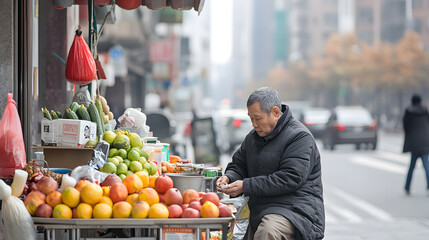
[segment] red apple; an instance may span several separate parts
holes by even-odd
[[[231,209],[228,205],[221,203],[220,202],[218,206],[219,210],[219,217],[231,217],[232,215],[232,213]]]
[[[169,176],[165,175],[161,175],[157,177],[155,181],[155,190],[159,193],[165,193],[168,189],[173,188],[173,181]]]
[[[219,203],[220,202],[219,197],[216,193],[212,192],[209,192],[207,193],[202,197],[200,201],[201,205],[202,205],[207,201],[209,201],[213,203],[217,206]]]
[[[183,193],[182,195],[183,199],[183,203],[188,204],[189,204],[192,199],[199,198],[199,195],[197,191],[193,189],[186,189]]]
[[[58,190],[58,183],[53,178],[45,176],[43,176],[40,180],[37,185],[37,190],[44,193],[46,195],[47,195],[52,192]]]
[[[170,188],[165,194],[164,198],[167,205],[178,204],[176,205],[181,205],[183,204],[183,200],[182,195],[178,189],[176,188]]]
[[[202,205],[201,203],[197,201],[194,201],[190,203],[188,207],[188,208],[192,208],[197,210],[200,211],[202,206]]]
[[[122,183],[122,179],[117,175],[115,174],[111,174],[109,175],[105,178],[103,182],[100,183],[100,185],[101,187],[106,186],[111,186],[115,183]]]
[[[182,218],[199,218],[200,216],[200,212],[198,210],[191,208],[187,207],[189,208],[187,208],[183,211]]]
[[[40,205],[39,205],[36,210],[35,215],[38,217],[50,218],[53,210],[51,206],[45,203]]]
[[[180,218],[182,215],[183,211],[182,207],[176,204],[171,204],[173,205],[168,206],[169,216],[169,218]]]

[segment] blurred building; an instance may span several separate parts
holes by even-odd
[[[290,13],[290,42],[291,54],[290,56],[291,60],[308,59],[314,55],[319,55],[323,53],[326,40],[330,37],[331,34],[338,32],[338,13],[337,8],[338,0],[326,0],[322,1],[316,0],[289,0],[288,9]]]
[[[327,0],[323,1],[315,0],[288,0],[287,7],[289,12],[290,44],[290,60],[308,59],[313,55],[319,55],[323,53],[324,47],[327,40],[333,33],[344,33],[355,32],[359,40],[375,45],[378,41],[393,43],[399,41],[407,30],[413,30],[419,34],[426,49],[429,49],[429,1],[423,0]]]
[[[426,49],[429,49],[429,24],[428,20],[429,12],[429,1],[423,0],[360,0],[355,2],[355,31],[359,39],[370,44],[374,44],[379,41],[393,43],[398,42],[404,35],[406,31],[411,30],[418,33]]]

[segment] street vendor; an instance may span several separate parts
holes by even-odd
[[[324,235],[325,217],[324,210],[320,155],[314,139],[307,128],[292,116],[290,109],[286,105],[282,105],[279,95],[274,89],[267,87],[257,89],[251,94],[247,101],[248,114],[251,120],[254,129],[247,135],[241,146],[234,154],[226,169],[225,174],[217,180],[217,184],[223,193],[234,197],[243,194],[249,197],[250,223],[247,231],[248,239],[268,239],[309,240],[322,239]]]

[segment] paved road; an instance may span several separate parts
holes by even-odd
[[[403,138],[401,134],[389,134],[380,132],[379,146],[376,151],[367,150],[359,151],[350,145],[338,146],[337,150],[333,151],[321,149],[323,168],[323,178],[326,215],[326,235],[325,239],[332,240],[372,239],[376,240],[393,239],[403,240],[414,239],[429,239],[429,195],[427,195],[425,177],[421,163],[418,164],[414,172],[411,192],[411,196],[405,196],[403,188],[410,155],[401,153]]]

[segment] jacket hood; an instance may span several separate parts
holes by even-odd
[[[427,113],[427,109],[424,106],[420,105],[412,105],[408,107],[407,110],[409,113],[417,115],[423,115]]]

